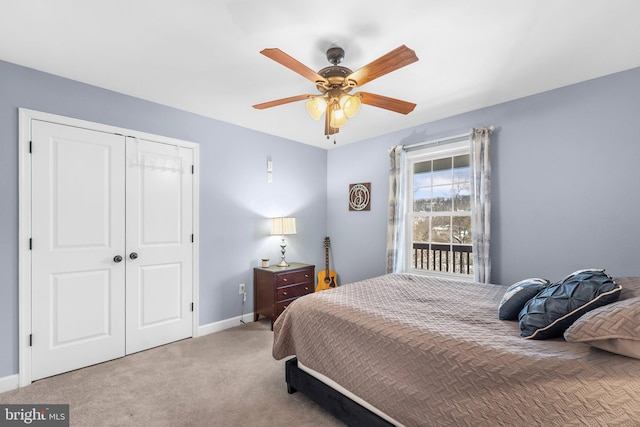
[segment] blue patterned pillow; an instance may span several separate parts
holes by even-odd
[[[588,311],[615,301],[620,297],[621,286],[617,284],[600,268],[599,270],[581,270],[573,273],[560,282],[551,284],[544,289],[526,303],[519,315],[519,323],[522,337],[529,339],[543,339],[561,336],[568,327],[577,319]]]
[[[550,283],[548,280],[540,278],[530,278],[518,282],[510,286],[506,291],[499,305],[498,314],[500,320],[517,320],[519,313],[527,302],[536,295]]]

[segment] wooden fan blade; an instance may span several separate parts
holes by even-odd
[[[361,103],[404,114],[407,114],[414,110],[416,104],[401,100],[380,95],[364,92],[359,92],[353,95],[361,95]]]
[[[328,84],[327,80],[308,67],[282,51],[276,48],[265,48],[260,53],[275,61],[288,68],[309,80],[315,83],[320,81]]]
[[[259,104],[253,105],[253,108],[260,109],[264,109],[276,106],[307,99],[313,95],[305,94],[303,95],[299,95],[271,101]]]
[[[349,75],[345,79],[355,81],[359,87],[375,79],[419,60],[418,59],[415,52],[404,45],[402,45],[370,63]]]
[[[339,132],[339,128],[335,128],[330,126],[330,113],[328,109],[325,113],[325,135],[328,136],[335,134]]]

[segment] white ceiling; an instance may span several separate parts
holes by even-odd
[[[314,122],[307,114],[302,101],[260,111],[252,108],[253,104],[316,91],[312,82],[258,53],[265,47],[277,47],[316,71],[328,65],[324,51],[334,43],[346,50],[343,65],[354,71],[402,44],[416,51],[419,61],[364,85],[365,91],[417,103],[416,109],[407,116],[366,105],[336,137],[338,146],[528,95],[640,66],[640,0],[367,0],[350,0],[323,3],[289,0],[0,0],[0,59],[307,144],[328,148],[334,145],[325,139],[323,121]]]

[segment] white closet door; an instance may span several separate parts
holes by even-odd
[[[126,239],[127,252],[126,291],[126,354],[132,353],[192,336],[192,276],[193,246],[192,242],[193,224],[192,216],[193,182],[192,166],[193,162],[192,149],[131,138],[127,138]]]
[[[34,120],[32,126],[32,327],[33,334],[32,355],[32,380],[38,379],[123,356],[125,352],[125,244],[124,235],[125,207],[123,195],[125,184],[125,161],[124,138],[116,135]],[[113,260],[116,256],[124,258],[120,263]]]

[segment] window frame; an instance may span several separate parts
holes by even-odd
[[[469,281],[474,281],[474,274],[464,274],[412,268],[413,244],[413,220],[415,216],[413,209],[414,204],[413,195],[414,184],[413,173],[415,164],[426,161],[431,161],[443,158],[451,158],[461,155],[471,155],[470,142],[466,139],[461,141],[444,144],[434,145],[407,151],[405,161],[405,168],[407,175],[405,192],[406,196],[404,209],[405,237],[404,259],[403,261],[404,271],[416,274],[439,277],[454,278],[458,280]],[[451,216],[456,211],[447,211],[442,216]],[[460,211],[471,216],[473,207],[468,211]],[[431,216],[433,217],[441,215],[419,215],[425,217]],[[473,236],[473,220],[471,224]]]

